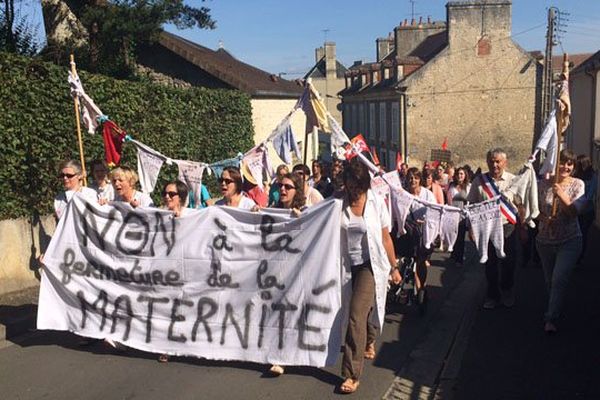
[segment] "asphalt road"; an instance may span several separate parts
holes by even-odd
[[[118,353],[100,343],[87,347],[79,347],[77,336],[65,332],[36,331],[14,340],[14,344],[0,350],[0,398],[5,400],[20,399],[225,399],[319,399],[340,398],[336,388],[341,383],[339,358],[335,366],[325,368],[287,367],[284,376],[273,378],[266,373],[268,366],[251,363],[214,361],[184,357],[172,357],[168,364],[157,363],[157,355],[134,350]],[[445,262],[447,255],[435,253],[428,278],[430,286],[430,303],[426,315],[421,317],[415,307],[400,307],[387,316],[383,332],[377,343],[377,355],[375,360],[367,361],[359,390],[352,398],[380,399],[390,386],[396,374],[407,363],[410,353],[426,334],[437,315],[444,300],[460,279],[463,269]]]

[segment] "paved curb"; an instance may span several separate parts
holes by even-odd
[[[383,397],[384,400],[447,399],[451,397],[451,389],[460,369],[462,357],[475,316],[483,298],[485,286],[485,276],[483,267],[473,258],[471,262],[465,263],[465,270],[461,279],[454,287],[437,314],[433,318],[427,333],[421,343],[410,353],[408,362],[400,371]]]

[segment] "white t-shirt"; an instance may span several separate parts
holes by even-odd
[[[138,207],[150,207],[154,206],[153,200],[151,199],[150,195],[147,194],[142,192],[136,191],[135,190],[133,197],[133,199],[137,201],[138,203]],[[124,201],[120,195],[116,194],[115,195],[114,201],[118,201],[122,202]]]
[[[250,210],[256,206],[256,203],[251,199],[245,196],[242,196],[239,203],[237,208],[243,209]],[[227,201],[224,197],[216,202],[215,201],[215,205],[222,206],[227,206]]]
[[[97,197],[96,191],[87,187],[80,187],[78,191],[69,190],[60,192],[54,199],[54,208],[57,219],[61,218],[65,211],[69,202],[70,202],[73,197],[75,193],[80,192],[84,196],[86,200],[90,202],[97,203],[98,198]]]
[[[345,216],[341,221],[341,226],[346,234],[348,249],[348,258],[351,266],[360,265],[370,261],[369,249],[367,235],[367,226],[363,216],[356,216],[351,210],[349,206],[344,211]]]
[[[312,187],[309,187],[309,189],[306,195],[306,201],[305,205],[308,206],[314,205],[324,200],[324,199],[321,193],[316,189]]]
[[[110,184],[106,184],[103,188],[99,187],[96,183],[90,184],[90,188],[96,191],[98,200],[103,199],[104,199],[109,202],[114,200],[115,196],[114,187]]]

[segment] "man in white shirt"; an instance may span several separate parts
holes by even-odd
[[[489,257],[486,263],[487,295],[483,308],[488,309],[494,309],[500,302],[507,307],[512,307],[514,303],[514,275],[516,260],[517,236],[515,225],[509,221],[504,213],[502,215],[505,259],[499,259],[491,246],[488,250]],[[507,163],[507,155],[502,149],[497,148],[488,151],[486,156],[488,172],[477,175],[473,181],[467,198],[469,203],[476,203],[484,201],[494,196],[494,192],[490,190],[490,186],[503,194],[515,176],[505,170]],[[505,198],[509,207],[516,209],[512,203],[512,197]],[[486,188],[486,181],[490,183]]]

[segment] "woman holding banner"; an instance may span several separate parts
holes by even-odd
[[[540,258],[549,295],[548,305],[546,310],[544,331],[549,334],[557,333],[556,323],[561,311],[564,297],[571,275],[582,249],[582,235],[576,213],[571,206],[575,200],[584,195],[584,181],[572,177],[577,157],[571,150],[565,149],[560,152],[557,184],[553,183],[555,179],[542,181],[538,187],[540,216],[539,232],[536,238],[536,245]],[[554,197],[558,202],[558,212],[553,216],[553,207]]]
[[[417,266],[416,277],[416,285],[419,290],[425,287],[427,276],[428,259],[433,251],[433,247],[427,250],[422,243],[422,226],[425,218],[426,208],[419,202],[413,201],[405,226],[406,234],[400,237],[399,242],[399,256],[404,257],[415,257]],[[425,187],[421,185],[422,179],[422,173],[417,168],[413,167],[408,170],[406,179],[407,191],[418,199],[431,203],[436,203],[435,197],[431,191]]]
[[[186,201],[188,197],[189,190],[186,184],[180,180],[176,180],[167,183],[164,187],[162,193],[163,207],[172,212],[175,218],[178,218],[192,211],[192,209],[186,207]],[[169,360],[169,355],[165,353],[159,355],[158,360],[161,363],[167,363]]]
[[[59,220],[65,212],[68,205],[75,193],[80,193],[90,202],[97,202],[97,197],[96,192],[92,189],[82,186],[82,178],[83,180],[82,169],[80,163],[74,160],[66,160],[60,163],[58,177],[62,183],[64,190],[58,193],[54,200],[54,207],[56,219]]]
[[[133,208],[140,207],[152,207],[154,204],[151,198],[148,194],[136,190],[135,188],[138,181],[138,174],[129,167],[118,167],[111,172],[111,180],[115,193],[114,201],[129,203]]]
[[[302,177],[296,174],[287,173],[281,177],[279,186],[280,194],[280,198],[274,208],[290,209],[295,216],[299,216],[302,211],[305,207],[306,198],[304,192],[304,182]],[[269,372],[278,377],[284,373],[284,367],[280,365],[271,365]]]
[[[254,209],[256,207],[256,203],[252,200],[244,195],[242,191],[242,177],[239,168],[235,167],[226,167],[223,171],[221,176],[218,180],[223,198],[217,201],[214,205],[223,206],[227,206],[250,210]]]
[[[383,326],[387,285],[390,272],[392,270],[392,280],[398,284],[401,279],[398,270],[392,268],[395,264],[395,255],[389,230],[391,225],[390,217],[383,199],[376,196],[370,189],[370,175],[366,166],[360,162],[358,158],[353,158],[343,171],[344,195],[341,223],[341,239],[344,264],[350,268],[352,283],[352,294],[350,298],[348,323],[343,354],[342,373],[344,380],[339,389],[343,393],[353,393],[358,389],[360,377],[363,369],[365,356],[375,356],[375,326],[369,323],[372,309],[376,311],[375,325]]]

